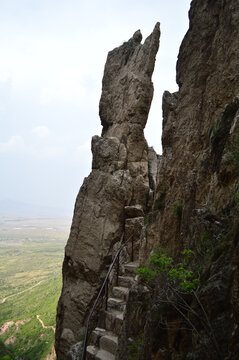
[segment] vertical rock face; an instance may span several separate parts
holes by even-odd
[[[138,30],[129,41],[124,43],[121,47],[115,49],[108,54],[102,85],[102,95],[100,101],[100,117],[103,128],[102,135],[105,139],[113,137],[118,139],[121,145],[122,149],[126,154],[123,166],[127,168],[133,180],[132,196],[131,203],[133,204],[137,203],[145,206],[148,189],[148,171],[147,144],[143,132],[147,119],[153,95],[153,85],[151,81],[151,77],[154,69],[155,59],[159,44],[159,25],[157,24],[153,32],[145,41],[143,45],[140,44],[142,36]]]
[[[179,87],[179,91],[172,94],[166,91],[163,96],[163,133],[162,137],[163,151],[158,169],[158,188],[154,198],[160,198],[164,193],[164,212],[159,214],[157,234],[167,243],[171,243],[176,250],[180,241],[180,246],[186,246],[191,242],[193,235],[190,229],[191,218],[193,214],[193,209],[204,206],[215,212],[224,207],[231,201],[231,195],[233,184],[226,174],[230,167],[226,162],[228,149],[227,145],[230,141],[230,136],[235,130],[234,125],[238,108],[239,80],[238,64],[239,54],[239,32],[238,28],[239,20],[239,3],[235,0],[230,1],[218,0],[192,0],[190,14],[190,27],[181,45],[177,65],[177,80]],[[184,208],[179,233],[178,225],[172,210],[172,206],[176,201],[180,201]],[[230,186],[224,182],[223,177],[228,179]],[[153,233],[157,232],[155,227]],[[216,129],[221,126],[221,130]]]
[[[125,206],[137,204],[146,209],[149,187],[147,145],[143,132],[147,119],[153,94],[153,85],[151,79],[154,68],[155,59],[159,44],[160,31],[157,23],[152,34],[141,44],[142,35],[138,30],[130,40],[109,53],[105,67],[100,105],[100,116],[103,128],[102,137],[96,136],[92,137],[92,172],[84,181],[76,200],[74,215],[69,239],[66,246],[63,267],[63,287],[57,310],[56,349],[58,359],[66,359],[66,355],[70,347],[81,340],[86,320],[108,265],[112,261],[113,247],[120,240],[123,233],[125,216],[124,211]]]
[[[151,315],[141,331],[145,333],[143,346],[145,357],[141,359],[176,359],[180,360],[191,359],[237,359],[239,352],[238,332],[239,324],[239,259],[239,225],[238,221],[239,167],[239,6],[238,0],[193,0],[191,4],[189,29],[181,45],[177,65],[177,81],[179,88],[178,93],[165,92],[163,96],[163,154],[159,157],[154,206],[148,216],[148,225],[146,231],[146,244],[141,251],[145,260],[152,249],[158,246],[167,247],[175,257],[184,249],[194,249],[196,256],[196,268],[203,280],[198,293],[209,321],[206,326],[188,315],[196,327],[190,334],[182,329],[185,323],[175,310],[166,317],[166,326],[159,323],[166,314],[160,313],[160,296],[153,298]],[[191,308],[203,322],[205,317],[200,306]],[[186,327],[192,327],[186,321]]]

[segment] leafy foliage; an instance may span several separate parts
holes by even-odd
[[[160,277],[160,276],[164,275],[164,281],[168,281],[178,286],[183,290],[191,292],[197,288],[199,281],[190,267],[191,260],[195,253],[191,250],[185,249],[182,253],[182,258],[181,262],[177,263],[169,256],[164,252],[155,252],[150,256],[149,263],[149,267],[141,267],[136,270],[136,273],[144,280],[150,282],[157,281]]]
[[[137,271],[138,275],[144,280],[150,279],[148,286],[154,286],[154,291],[155,295],[154,302],[154,308],[159,312],[155,315],[157,318],[157,325],[160,329],[169,329],[178,331],[180,325],[183,329],[187,329],[191,331],[196,335],[207,351],[213,345],[218,360],[222,359],[219,345],[217,341],[213,327],[203,303],[200,299],[199,279],[194,270],[196,262],[196,257],[194,251],[187,249],[182,251],[178,259],[175,259],[168,255],[168,253],[162,249],[158,249],[150,256],[148,267],[144,267],[142,272],[140,267]],[[202,328],[207,332],[209,341],[205,341],[201,334]],[[149,274],[150,276],[143,276],[140,274]]]
[[[137,269],[136,270],[136,274],[140,276],[140,277],[148,282],[149,282],[153,281],[156,275],[156,272],[153,270],[147,267],[141,267]]]

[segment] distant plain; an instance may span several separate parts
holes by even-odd
[[[1,217],[0,224],[0,359],[7,360],[13,359],[32,360],[55,359],[53,349],[56,308],[61,289],[61,270],[64,253],[64,249],[70,229],[70,219],[15,217]]]

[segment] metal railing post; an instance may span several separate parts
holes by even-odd
[[[120,252],[119,255],[117,259],[116,270],[116,286],[120,285],[119,284],[119,278],[118,280],[119,276],[119,267],[120,261],[119,263]]]
[[[134,245],[133,238],[132,236],[131,250],[131,260],[133,263],[134,259]]]
[[[108,286],[109,282],[107,278],[105,289],[105,309],[107,312],[108,304]]]

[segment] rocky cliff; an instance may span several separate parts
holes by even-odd
[[[107,266],[111,263],[115,245],[121,240],[125,225],[125,207],[137,204],[141,213],[146,209],[149,185],[147,144],[143,132],[147,119],[153,95],[153,85],[151,79],[154,68],[155,57],[158,50],[160,32],[158,23],[153,32],[141,45],[142,35],[138,30],[129,41],[109,53],[106,62],[102,86],[102,94],[100,102],[100,117],[103,128],[102,137],[94,136],[92,140],[92,172],[84,182],[77,197],[70,236],[65,251],[65,257],[63,267],[63,287],[61,297],[58,304],[56,338],[56,346],[58,359],[65,359],[69,347],[80,340],[85,329],[86,320],[100,285],[106,273]]]
[[[91,174],[84,182],[77,198],[70,237],[67,244],[63,270],[63,290],[59,301],[57,317],[56,348],[58,359],[65,359],[70,347],[81,340],[86,319],[107,268],[123,235],[124,240],[133,237],[135,255],[146,273],[152,270],[152,254],[161,252],[153,264],[169,258],[168,268],[160,269],[153,280],[142,276],[130,287],[123,319],[117,340],[117,348],[111,358],[122,359],[162,360],[167,359],[238,359],[239,349],[239,250],[238,246],[239,226],[238,215],[239,201],[239,0],[193,0],[189,11],[190,27],[181,45],[177,65],[177,82],[180,90],[176,93],[164,92],[163,97],[163,154],[158,156],[147,145],[143,133],[153,94],[151,78],[160,35],[158,24],[142,46],[139,31],[126,43],[110,52],[105,67],[100,105],[100,115],[103,128],[102,137],[93,137],[92,142],[93,161]],[[181,258],[184,251],[192,251],[190,263]],[[129,247],[120,261],[125,262],[131,260]],[[191,288],[194,274],[197,286]],[[181,275],[185,284],[176,281]],[[108,326],[102,320],[98,319],[101,325]],[[94,359],[99,359],[101,355],[92,355]],[[169,268],[174,271],[174,279],[171,275]],[[191,272],[186,279],[186,270]]]

